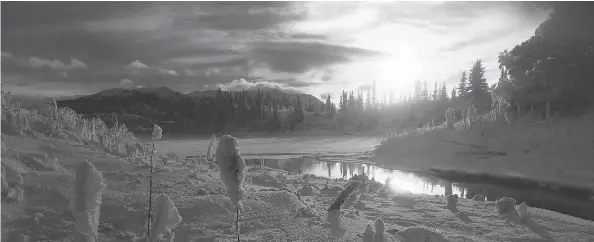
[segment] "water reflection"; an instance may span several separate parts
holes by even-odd
[[[282,160],[272,159],[264,160],[264,165],[270,167],[298,173],[311,174],[318,176],[334,179],[349,179],[355,175],[365,174],[384,185],[389,177],[389,186],[396,192],[418,194],[426,194],[435,195],[452,194],[452,183],[433,177],[414,173],[385,169],[371,165],[355,163],[331,162],[326,162],[306,157],[297,158]],[[251,160],[249,159],[245,161],[249,165],[259,165],[260,160]],[[459,189],[453,193],[455,194],[462,195]]]
[[[397,170],[391,170],[371,165],[356,163],[328,162],[320,161],[313,158],[302,157],[282,160],[276,159],[264,160],[264,165],[270,167],[297,173],[302,173],[335,179],[342,178],[347,179],[364,173],[378,182],[384,184],[388,183],[393,192],[398,193],[439,195],[457,194],[461,198],[471,199],[477,194],[481,194],[489,201],[493,201],[504,196],[515,198],[518,203],[525,201],[532,207],[542,208],[594,221],[594,206],[588,198],[594,194],[581,190],[566,188],[556,190],[547,188],[547,186],[536,188],[532,186],[522,185],[526,183],[511,184],[478,178],[470,180],[466,178],[454,179],[450,177],[446,179],[420,173],[405,172]],[[260,165],[260,160],[249,160],[245,161],[249,165]]]

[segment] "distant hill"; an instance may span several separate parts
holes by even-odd
[[[58,105],[62,107],[66,106],[88,117],[99,117],[109,124],[114,123],[113,115],[115,114],[119,122],[123,122],[132,132],[150,132],[153,124],[159,124],[167,133],[209,133],[223,131],[261,131],[270,129],[270,120],[273,116],[274,110],[284,110],[291,109],[297,102],[298,96],[304,108],[312,105],[317,110],[323,108],[324,103],[312,95],[306,94],[290,94],[277,90],[251,90],[230,92],[214,90],[200,91],[183,94],[166,87],[157,88],[123,89],[117,88],[105,90],[91,95],[71,99],[57,100]]]
[[[295,103],[297,101],[297,97],[299,97],[304,105],[308,105],[310,103],[316,106],[321,106],[325,104],[320,100],[314,96],[309,94],[296,94],[286,93],[281,91],[277,89],[253,89],[244,91],[253,95],[257,94],[258,91],[262,93],[270,93],[274,97],[281,99],[284,98],[288,98],[291,103]],[[219,90],[206,90],[204,91],[196,91],[186,94],[187,96],[200,99],[201,98],[210,97],[214,98]],[[242,91],[228,91],[232,93],[240,92]]]

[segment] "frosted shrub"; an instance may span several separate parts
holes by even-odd
[[[366,227],[365,232],[364,230],[362,241],[365,242],[374,242],[374,232],[372,227],[369,223]]]
[[[238,140],[230,135],[223,135],[219,141],[216,153],[216,160],[219,167],[221,179],[225,185],[227,195],[236,208],[237,214],[235,226],[238,239],[239,241],[239,219],[240,213],[243,209],[242,200],[245,192],[243,186],[245,179],[245,172],[246,164],[240,153]]]
[[[164,194],[160,194],[157,198],[155,204],[155,216],[153,226],[152,237],[148,240],[152,242],[161,241],[173,241],[174,235],[172,229],[176,227],[182,220],[175,205],[168,195]],[[164,239],[164,235],[169,235],[167,239]]]
[[[446,122],[446,126],[448,129],[452,129],[454,124],[454,109],[450,108],[448,108],[445,113]]]
[[[152,220],[151,213],[152,215],[152,180],[153,182],[152,176],[154,167],[153,163],[153,159],[155,148],[155,141],[161,138],[162,136],[162,130],[159,125],[154,124],[154,126],[152,134],[152,146],[150,163],[149,178],[149,195],[148,200],[147,231],[147,237],[151,238],[150,237],[150,233],[151,231],[150,227]]]
[[[450,209],[455,209],[458,201],[458,195],[456,194],[451,194],[453,195],[448,195],[446,198],[446,207]]]
[[[384,222],[381,218],[377,218],[375,222],[375,232],[373,241],[376,242],[384,242],[385,238],[385,226]]]
[[[516,201],[514,198],[506,197],[504,197],[496,201],[496,205],[497,211],[501,214],[505,213],[513,209],[515,209]]]
[[[521,224],[522,223],[525,223],[527,219],[528,215],[527,209],[528,207],[529,206],[525,203],[527,202],[522,202],[519,206],[518,204],[517,211],[519,215]]]
[[[105,187],[102,175],[87,159],[86,161],[77,166],[75,171],[74,192],[74,196],[71,203],[72,210],[75,221],[75,241],[94,242],[97,236],[97,229],[99,221],[101,198],[102,200],[102,192]]]
[[[212,152],[214,147],[214,145],[216,141],[216,136],[213,134],[211,137],[206,157],[207,161],[212,161],[214,160],[212,156]]]

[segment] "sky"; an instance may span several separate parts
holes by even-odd
[[[304,92],[323,98],[329,93],[335,101],[342,90],[366,90],[374,80],[379,95],[392,91],[396,96],[409,95],[416,80],[427,80],[432,88],[434,82],[447,83],[449,90],[456,85],[462,72],[470,69],[475,60],[483,59],[488,83],[496,83],[499,75],[497,60],[498,53],[527,40],[548,16],[548,11],[532,4],[520,2],[373,2],[1,2],[2,89],[17,94],[53,97],[90,94],[109,88],[134,88],[166,86],[181,93],[218,88],[232,90],[273,87],[290,92]]]

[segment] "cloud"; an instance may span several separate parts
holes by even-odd
[[[151,67],[144,63],[138,60],[135,60],[125,66],[129,71],[130,69],[133,74],[138,75],[145,73],[158,73],[163,75],[174,76],[178,76],[178,74],[176,71],[164,68],[152,67]]]
[[[217,30],[232,31],[254,31],[272,28],[278,25],[298,20],[304,17],[300,14],[292,10],[293,3],[289,2],[205,2],[199,4],[199,14],[188,14],[176,20],[174,26],[181,28],[187,27]]]
[[[317,42],[278,41],[276,42],[265,42],[255,43],[251,53],[252,57],[259,62],[266,63],[272,70],[281,72],[294,73],[304,73],[313,68],[320,68],[336,64],[344,63],[356,58],[360,59],[365,58],[379,57],[387,54],[380,52],[353,47],[329,44]]]
[[[9,59],[7,58],[12,58],[13,56],[11,53],[7,52],[1,52],[1,57],[4,58]]]
[[[243,78],[239,79],[236,79],[228,83],[220,84],[217,85],[217,88],[221,88],[222,90],[235,91],[240,91],[244,89],[246,90],[265,89],[278,89],[285,92],[290,93],[299,93],[300,91],[293,87],[291,87],[285,84],[280,83],[261,80],[248,81]]]
[[[148,66],[140,61],[138,60],[134,60],[136,61],[133,61],[127,65],[127,67],[132,68],[144,69],[148,69]]]
[[[26,61],[26,65],[31,66],[29,67],[40,68],[49,67],[50,69],[57,70],[61,70],[63,71],[68,70],[83,69],[87,69],[88,67],[85,63],[79,60],[75,59],[70,59],[70,63],[66,64],[61,61],[57,60],[48,60],[33,56],[34,57],[29,57]]]
[[[158,72],[165,75],[177,76],[179,74],[176,71],[167,69],[157,69]]]
[[[134,84],[131,80],[127,79],[123,79],[120,81],[120,85],[123,86],[130,86]]]

